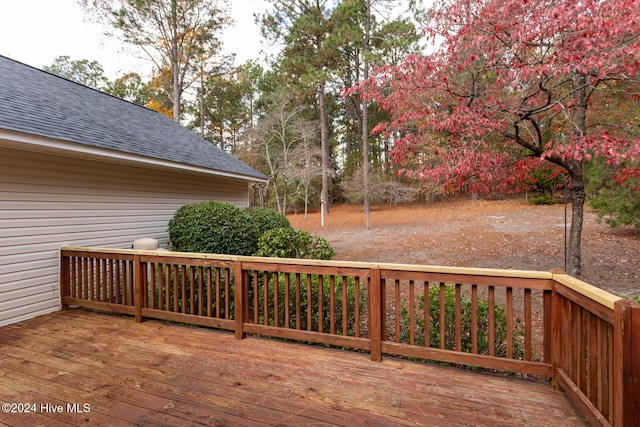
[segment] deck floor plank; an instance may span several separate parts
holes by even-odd
[[[18,426],[27,425],[206,425],[351,426],[355,425],[520,426],[585,426],[586,422],[563,394],[552,390],[547,384],[389,358],[380,363],[370,362],[368,354],[254,338],[238,340],[230,333],[153,321],[136,324],[132,318],[75,309],[59,312],[0,328],[0,402],[32,402],[58,405],[90,403],[91,411],[87,413],[0,414],[0,425]]]

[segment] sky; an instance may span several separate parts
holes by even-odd
[[[106,77],[112,80],[126,72],[134,71],[146,76],[151,67],[148,61],[137,58],[130,52],[124,50],[122,42],[111,40],[103,35],[106,27],[89,21],[85,12],[76,0],[0,0],[0,54],[38,68],[52,64],[55,58],[66,54],[73,60],[85,59],[99,62],[103,67]],[[226,53],[236,53],[236,64],[240,64],[249,59],[258,59],[262,48],[259,28],[254,22],[253,13],[264,11],[268,5],[265,0],[228,0],[232,8],[231,14],[235,21],[234,26],[228,29],[223,37],[224,49]]]

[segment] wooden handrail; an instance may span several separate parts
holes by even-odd
[[[373,361],[381,361],[384,353],[550,377],[553,385],[565,391],[593,425],[625,426],[640,418],[640,363],[632,348],[640,348],[640,304],[622,299],[558,271],[541,272],[357,262],[265,258],[222,255],[76,247],[61,247],[60,291],[63,308],[74,305],[132,315],[138,323],[148,317],[232,330],[240,340],[248,333],[340,346],[369,351]],[[544,312],[543,324],[534,326],[532,307]],[[504,319],[505,329],[497,330],[498,319]],[[450,337],[446,321],[455,322]],[[503,340],[498,354],[497,340],[500,333]],[[472,338],[463,348],[462,336]],[[464,325],[464,316],[471,316],[470,324]],[[440,322],[435,330],[431,330],[433,321]],[[542,336],[542,342],[534,342],[534,336]],[[451,314],[444,315],[451,303]],[[486,316],[481,324],[479,315]]]
[[[258,257],[219,254],[176,252],[109,248],[89,247],[61,246],[60,251],[69,251],[79,254],[93,254],[97,257],[110,254],[116,254],[130,257],[134,255],[144,255],[162,258],[172,257],[177,258],[205,260],[209,259],[218,261],[222,260],[231,261],[250,261],[269,264],[314,266],[329,267],[363,268],[367,269],[376,268],[383,270],[408,271],[431,273],[456,274],[468,276],[476,276],[539,279],[551,279],[555,276],[550,272],[527,270],[509,270],[485,268],[474,268],[404,264],[379,263],[371,262],[300,259],[282,258]]]
[[[612,310],[614,309],[615,302],[621,300],[621,298],[606,291],[589,284],[566,274],[559,274],[555,273],[551,275],[555,282],[565,286],[594,301]]]

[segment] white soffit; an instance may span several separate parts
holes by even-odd
[[[238,179],[255,182],[266,182],[266,180],[248,176],[179,163],[96,147],[19,132],[4,129],[0,129],[0,147],[62,155],[83,159],[104,161],[110,159],[120,164],[142,165],[156,169],[161,169],[217,176]]]

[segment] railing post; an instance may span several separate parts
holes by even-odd
[[[242,264],[242,261],[234,261],[234,307],[235,329],[235,337],[238,339],[244,339],[246,334],[243,331],[243,326],[245,319],[246,289],[245,291],[247,280],[246,282]]]
[[[59,260],[60,268],[60,287],[61,309],[64,310],[69,308],[69,305],[64,303],[65,297],[70,297],[70,258],[64,256],[62,251],[60,248],[60,256]]]
[[[614,358],[613,362],[614,370],[614,379],[613,383],[614,391],[613,401],[614,406],[613,427],[625,427],[634,425],[640,418],[640,359],[637,354],[637,350],[640,346],[640,305],[630,300],[619,300],[614,303]]]
[[[134,292],[133,296],[135,321],[140,323],[144,320],[142,316],[142,309],[145,305],[146,301],[146,279],[144,274],[143,267],[140,261],[140,255],[135,253],[133,262]]]
[[[551,363],[552,361],[552,300],[553,291],[545,290],[543,293],[543,362],[547,363]]]
[[[368,298],[369,302],[369,316],[370,346],[371,360],[379,362],[382,360],[381,339],[384,331],[382,322],[384,306],[381,296],[381,274],[379,268],[371,268],[369,276]]]
[[[552,371],[551,384],[554,390],[557,391],[563,390],[556,380],[557,369],[562,368],[564,363],[562,359],[563,353],[562,344],[563,346],[563,338],[562,311],[563,307],[561,295],[556,290],[558,283],[553,280],[553,289],[551,294],[550,327],[551,333],[550,340],[550,352],[552,367]],[[570,343],[565,343],[566,345],[570,345]]]

